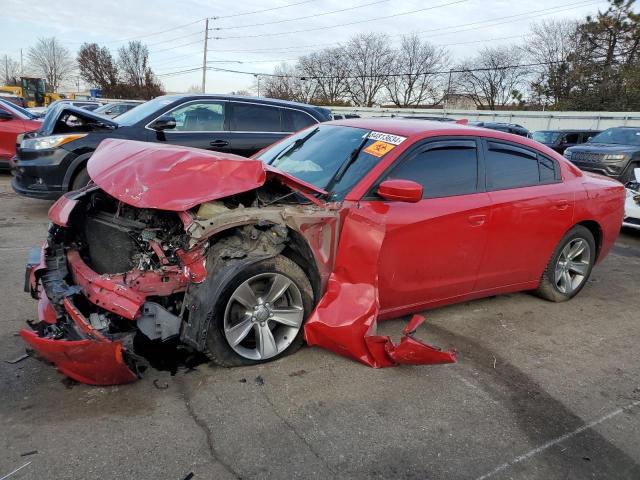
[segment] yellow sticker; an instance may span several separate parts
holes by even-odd
[[[382,157],[396,146],[382,141],[376,141],[363,150],[364,152],[377,157]]]

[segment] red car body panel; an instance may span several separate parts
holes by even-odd
[[[424,309],[485,296],[536,288],[552,252],[563,235],[577,223],[591,224],[600,232],[598,262],[604,257],[614,243],[621,224],[624,204],[624,188],[615,180],[583,173],[555,152],[531,140],[501,132],[453,124],[381,119],[339,121],[332,124],[363,128],[407,137],[387,154],[353,188],[339,207],[339,223],[328,240],[312,231],[305,238],[322,272],[330,268],[323,294],[305,326],[305,337],[309,344],[317,345],[377,368],[401,364],[447,363],[455,361],[455,353],[431,347],[411,337],[422,318],[415,316],[405,330],[399,345],[376,333],[376,320],[417,312]],[[258,187],[271,177],[308,196],[315,204],[328,206],[312,195],[323,191],[255,160],[175,147],[111,140],[103,142],[88,164],[94,183],[111,195],[133,206],[176,211],[187,230],[194,215],[186,210],[199,204]],[[442,198],[425,199],[415,203],[375,200],[365,195],[386,170],[416,142],[433,137],[457,136],[496,139],[522,145],[557,160],[562,181],[550,184]],[[156,284],[157,278],[145,278],[141,285],[129,283],[121,276],[97,275],[72,254],[68,260],[74,279],[93,303],[134,320],[145,297],[168,286]],[[207,273],[201,254],[185,251],[184,272],[169,273],[169,288],[179,292],[190,281],[201,281]],[[76,202],[71,195],[61,198],[50,210],[51,221],[65,227]],[[100,353],[105,361],[100,377],[88,379],[94,382],[103,381],[105,375],[120,379],[121,364],[116,355]],[[88,378],[83,366],[76,373],[67,361],[64,371],[75,379]],[[337,241],[335,262],[330,251]]]
[[[13,115],[13,118],[9,120],[0,120],[0,161],[7,161],[16,155],[16,140],[18,135],[24,133],[37,130],[41,127],[41,122],[19,118],[3,105],[0,104],[0,110],[2,110]]]

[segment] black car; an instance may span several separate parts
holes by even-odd
[[[524,127],[518,124],[495,122],[474,121],[470,121],[467,125],[481,127],[513,134],[525,137],[531,138],[531,132]]]
[[[533,133],[533,139],[562,154],[567,148],[587,142],[593,137],[602,132],[598,130],[541,130]]]
[[[640,167],[640,127],[614,127],[606,130],[595,136],[587,143],[566,149],[563,156],[583,170],[599,173],[615,178],[624,184],[634,179],[634,168]]]
[[[75,107],[60,105],[48,113],[40,130],[36,133],[25,137],[14,158],[12,186],[16,192],[34,198],[55,199],[67,191],[83,187],[89,180],[86,168],[87,160],[101,141],[106,138],[118,138],[168,143],[248,156],[294,132],[315,123],[331,120],[331,110],[299,103],[251,97],[208,95],[166,95],[146,102],[113,119]]]

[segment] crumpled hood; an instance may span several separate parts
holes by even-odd
[[[265,166],[261,161],[248,159],[244,157],[175,145],[116,139],[104,139],[89,160],[87,169],[91,178],[102,190],[125,203],[138,208],[150,208],[175,211],[185,211],[199,204],[258,188],[264,184],[268,176],[275,176],[283,183],[302,192],[324,193],[323,191],[271,167]]]
[[[39,131],[39,136],[48,136],[56,133],[56,126],[59,119],[66,114],[70,114],[92,125],[97,129],[108,130],[114,130],[119,127],[118,123],[108,117],[97,114],[85,109],[64,104],[59,104],[47,112]],[[63,133],[69,133],[68,130]]]

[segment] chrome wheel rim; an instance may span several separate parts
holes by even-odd
[[[568,242],[562,250],[558,258],[555,269],[555,281],[556,287],[562,294],[571,294],[581,286],[585,280],[589,270],[591,260],[590,247],[587,241],[581,238],[575,238]]]
[[[253,276],[237,287],[228,300],[224,315],[224,332],[227,342],[234,351],[245,358],[253,360],[265,360],[276,356],[286,350],[296,337],[304,321],[304,309],[301,292],[292,280],[286,276],[278,273],[264,273]]]

